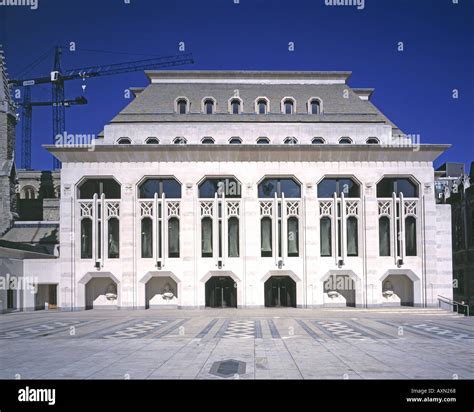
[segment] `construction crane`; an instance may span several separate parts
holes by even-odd
[[[32,108],[36,106],[53,106],[54,110],[54,101],[43,101],[31,102],[31,86],[24,86],[23,100],[20,104],[22,111],[22,134],[21,147],[22,149],[20,163],[22,168],[27,170],[31,169],[31,147],[32,125],[32,119],[33,117]],[[63,100],[64,107],[67,108],[73,105],[83,105],[89,103],[83,95],[72,100]]]
[[[13,79],[8,82],[11,86],[24,87],[23,102],[19,104],[22,108],[23,119],[22,130],[21,168],[31,168],[32,106],[53,106],[53,144],[57,135],[62,135],[66,129],[65,108],[74,104],[86,104],[87,100],[79,98],[72,100],[65,100],[65,85],[66,81],[121,74],[131,72],[193,64],[194,61],[190,53],[128,62],[105,65],[100,65],[62,71],[61,66],[61,59],[62,51],[61,47],[57,46],[55,52],[53,70],[46,76],[35,78]],[[52,83],[52,102],[31,102],[31,87],[36,85]],[[54,158],[53,163],[53,169],[58,169],[60,165],[59,161]]]

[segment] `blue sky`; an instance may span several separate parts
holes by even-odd
[[[4,48],[11,77],[15,77],[40,56],[47,56],[27,76],[47,75],[52,67],[54,46],[76,42],[76,52],[64,51],[63,68],[75,68],[177,54],[179,42],[185,42],[187,52],[193,53],[196,63],[182,69],[297,70],[348,70],[353,72],[349,84],[354,87],[375,87],[373,102],[406,133],[420,135],[421,143],[450,143],[454,146],[436,162],[436,166],[446,161],[474,162],[474,92],[473,88],[474,58],[474,0],[426,0],[366,0],[362,11],[353,6],[327,6],[323,0],[240,0],[238,5],[232,0],[130,0],[130,5],[123,0],[38,0],[38,10],[22,6],[0,6],[0,42]],[[131,86],[144,86],[147,80],[142,72],[88,79],[85,95],[90,104],[68,108],[66,130],[73,134],[97,134],[109,120],[129,102],[124,97],[124,90]],[[51,168],[51,157],[40,145],[52,141],[51,108],[35,108],[33,116],[32,168]],[[82,81],[71,81],[66,84],[66,97],[71,98],[82,95]],[[33,92],[33,100],[51,100],[50,86],[36,86]],[[288,52],[288,42],[295,42],[295,52]],[[459,89],[459,99],[452,99],[453,89]],[[404,52],[397,51],[398,42],[404,42]],[[21,131],[17,129],[17,158]]]

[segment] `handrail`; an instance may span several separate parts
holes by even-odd
[[[465,307],[466,309],[465,316],[469,316],[469,305],[467,304],[462,303],[440,295],[438,295],[438,302],[440,309],[441,307],[441,302],[446,303],[452,306],[456,306],[456,311],[459,315],[459,307]]]

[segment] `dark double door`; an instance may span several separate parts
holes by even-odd
[[[271,276],[265,283],[265,307],[296,307],[296,283],[288,276]]]
[[[230,277],[222,277],[216,276],[210,278],[206,283],[205,287],[206,301],[206,307],[217,308],[237,308],[237,288],[234,280]]]

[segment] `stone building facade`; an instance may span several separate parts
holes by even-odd
[[[226,307],[249,308],[287,306],[303,308],[341,306],[367,307],[408,305],[436,307],[438,295],[452,296],[450,205],[435,204],[433,162],[449,145],[413,145],[403,132],[371,103],[372,89],[351,88],[348,84],[349,72],[150,71],[148,87],[134,89],[135,99],[104,127],[104,134],[89,146],[45,146],[62,163],[60,205],[60,257],[56,260],[28,260],[23,273],[36,276],[43,289],[42,303],[48,298],[64,311],[103,307],[128,309],[177,307],[183,308]],[[26,301],[25,307],[39,307]]]

